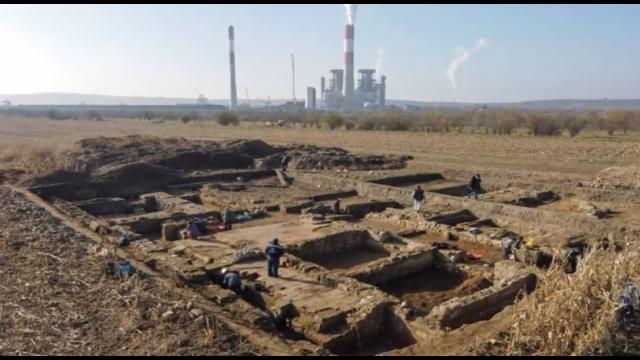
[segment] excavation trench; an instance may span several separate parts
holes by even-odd
[[[380,304],[364,319],[360,321],[349,331],[343,335],[334,339],[324,346],[334,354],[346,356],[371,356],[406,347],[416,343],[416,340],[402,319],[398,316],[386,305]]]
[[[442,253],[435,249],[424,250],[424,249],[405,254],[401,254],[377,262],[362,272],[352,272],[348,274],[360,281],[376,286],[381,290],[387,293],[407,302],[415,308],[419,309],[422,315],[426,315],[436,306],[443,302],[455,297],[467,295],[491,286],[491,282],[482,276],[469,274],[459,269]]]
[[[421,174],[416,174],[400,176],[388,177],[374,180],[370,180],[369,182],[383,185],[395,186],[398,187],[409,186],[419,184],[423,184],[446,179],[439,173],[419,173]]]
[[[287,249],[290,253],[302,259],[316,264],[330,270],[337,269],[349,269],[387,257],[391,254],[376,240],[373,234],[366,230],[350,230],[303,242],[302,244],[291,246]]]

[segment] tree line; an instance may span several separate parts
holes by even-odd
[[[444,110],[428,110],[417,112],[392,111],[382,112],[329,113],[321,112],[287,111],[275,112],[249,111],[237,112],[224,111],[212,112],[148,111],[128,112],[112,110],[106,111],[91,110],[87,111],[78,110],[38,109],[38,110],[11,107],[0,110],[0,114],[16,116],[48,118],[54,120],[76,119],[103,120],[110,118],[129,118],[151,121],[181,121],[185,123],[193,121],[214,121],[224,126],[236,126],[242,122],[284,124],[306,128],[325,128],[330,130],[395,131],[418,131],[430,133],[470,132],[497,135],[510,135],[521,129],[534,136],[557,136],[565,132],[572,137],[587,129],[601,130],[612,136],[615,132],[627,134],[629,130],[640,129],[640,111],[614,109],[606,111],[552,111],[505,109]]]

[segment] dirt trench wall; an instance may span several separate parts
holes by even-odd
[[[376,240],[375,236],[367,230],[351,230],[334,234],[323,237],[305,241],[301,244],[291,245],[286,248],[288,252],[300,258],[308,261],[313,260],[328,254],[337,253],[365,248],[377,252],[386,252],[382,244]]]
[[[444,180],[444,177],[439,173],[426,173],[422,174],[417,174],[400,176],[381,178],[383,179],[369,180],[369,182],[378,184],[394,186],[408,185],[420,183],[425,183],[438,180]]]
[[[612,233],[619,237],[640,238],[640,228],[602,222],[585,215],[564,213],[540,209],[535,209],[504,204],[485,202],[428,192],[425,207],[429,207],[430,204],[439,205],[455,208],[465,208],[482,218],[491,218],[499,221],[525,221],[551,231],[569,230],[601,236],[606,236]],[[301,182],[336,188],[355,188],[359,195],[374,198],[379,198],[398,201],[402,205],[410,206],[411,202],[412,189],[406,189],[376,184],[345,178],[338,178],[327,175],[305,172],[297,172],[294,177]]]
[[[365,217],[368,213],[373,212],[381,212],[389,208],[399,208],[400,204],[395,201],[373,201],[371,202],[350,204],[345,207],[345,213],[353,216],[356,218],[361,218]]]
[[[95,216],[113,214],[124,214],[130,212],[131,206],[125,199],[121,198],[94,198],[96,199],[87,200],[76,203],[75,205],[79,208]]]
[[[407,253],[399,254],[379,261],[368,267],[365,271],[350,274],[348,275],[360,281],[373,285],[378,286],[400,277],[415,273],[432,266],[436,266],[440,262],[448,262],[448,260],[435,249],[425,250],[424,249]]]
[[[317,202],[321,201],[334,200],[341,198],[346,198],[356,196],[359,194],[354,190],[339,192],[323,194],[312,196],[310,198],[311,200]]]
[[[518,294],[522,291],[530,292],[534,290],[537,282],[537,276],[531,273],[527,273],[510,279],[502,280],[493,286],[465,297],[452,299],[434,308],[430,314],[428,320],[436,322],[441,328],[450,328],[455,329],[461,327],[462,325],[488,319],[509,305],[513,304]]]

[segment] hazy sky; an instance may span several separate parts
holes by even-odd
[[[245,100],[245,85],[251,98],[287,98],[291,96],[290,53],[296,54],[296,96],[303,98],[306,86],[319,87],[320,76],[328,76],[328,69],[342,67],[345,12],[341,5],[0,5],[0,93],[73,92],[115,95],[175,96],[194,98],[201,93],[210,98],[228,98],[229,84],[227,26],[235,25],[238,97]],[[382,70],[387,77],[387,98],[434,101],[514,101],[559,98],[640,98],[640,5],[358,5],[355,25],[355,68],[375,68],[379,54],[383,54]],[[455,57],[455,90],[447,72]]]

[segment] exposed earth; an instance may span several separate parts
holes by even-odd
[[[578,162],[564,169],[546,170],[540,167],[463,165],[457,144],[450,147],[458,160],[406,151],[406,145],[363,145],[357,140],[340,149],[319,139],[313,145],[287,138],[290,142],[230,139],[200,140],[132,136],[86,138],[59,152],[60,168],[34,172],[8,161],[2,166],[4,186],[0,187],[0,286],[2,290],[0,354],[77,354],[276,355],[349,354],[374,355],[488,353],[503,354],[510,346],[505,337],[517,317],[518,297],[547,292],[549,274],[563,268],[568,247],[587,252],[604,247],[620,252],[640,235],[640,202],[637,198],[636,168],[628,164],[593,165],[575,172]],[[274,237],[286,248],[278,278],[268,277],[263,250]],[[127,279],[105,273],[107,261],[117,258],[128,260],[139,272]],[[238,269],[246,287],[239,295],[221,286],[222,268]],[[482,190],[478,200],[466,199],[469,176],[476,172],[482,173]],[[180,233],[195,218],[207,220],[198,239],[182,239]],[[427,191],[427,200],[421,212],[412,209],[411,193],[418,184]],[[502,259],[501,246],[506,237],[522,241],[511,260]],[[235,220],[231,230],[218,226],[224,210],[231,211]],[[293,158],[286,173],[279,170],[283,156]],[[637,151],[637,144],[624,144],[624,153]],[[287,129],[264,136],[286,138]],[[115,244],[124,237],[132,242],[119,247]],[[340,199],[340,213],[331,207]],[[285,317],[292,326],[283,326]]]

